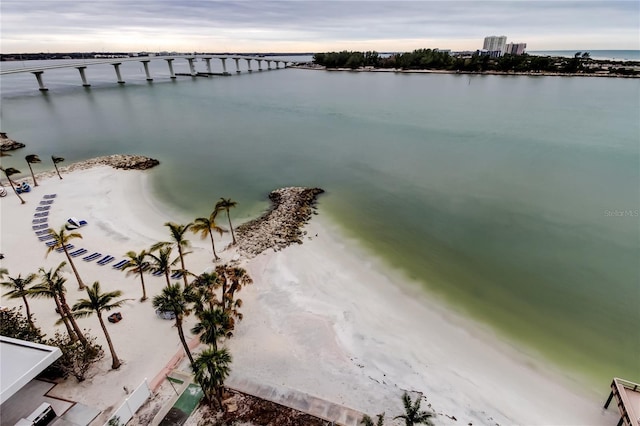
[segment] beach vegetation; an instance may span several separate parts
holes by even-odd
[[[176,264],[179,258],[177,257],[171,261],[172,247],[170,246],[163,246],[157,247],[153,245],[147,255],[151,260],[151,267],[156,271],[160,271],[165,277],[167,287],[170,286],[170,278],[171,268]],[[153,251],[158,252],[154,255]]]
[[[26,155],[25,159],[27,163],[31,173],[34,184],[34,186],[38,186],[33,170],[31,165],[35,163],[41,163],[40,159],[36,154]]]
[[[199,335],[199,338],[202,343],[210,345],[214,350],[218,350],[218,340],[226,337],[229,330],[230,320],[228,313],[217,307],[211,309],[206,309],[198,314],[199,321],[191,330],[192,334]]]
[[[61,175],[57,165],[60,163],[64,162],[64,158],[62,157],[52,155],[51,158],[54,165],[54,167],[58,175],[61,180],[63,179]]]
[[[252,284],[253,281],[245,269],[238,267],[224,265],[216,267],[216,272],[221,282],[222,292],[222,296],[221,300],[223,310],[229,315],[230,321],[230,330],[233,330],[235,323],[234,318],[242,320],[243,315],[239,311],[243,303],[241,299],[235,297],[235,294],[240,291],[244,286]]]
[[[49,376],[66,378],[70,375],[74,376],[78,382],[83,382],[92,366],[104,358],[104,352],[101,346],[97,344],[96,337],[87,334],[88,345],[84,345],[78,340],[73,340],[57,331],[54,337],[46,341],[46,344],[59,347],[63,355],[55,361],[45,372]]]
[[[187,270],[184,261],[184,257],[191,252],[185,252],[186,249],[190,247],[190,241],[186,239],[185,235],[192,225],[192,222],[185,225],[168,222],[163,225],[169,228],[171,241],[167,242],[160,242],[155,244],[151,249],[153,251],[160,248],[173,245],[177,246],[185,287],[189,286],[187,279]]]
[[[49,234],[53,237],[52,241],[55,242],[47,248],[46,256],[47,255],[55,250],[61,249],[64,252],[77,280],[79,286],[79,290],[84,290],[86,287],[81,278],[72,258],[67,250],[67,246],[71,240],[78,238],[82,238],[82,235],[78,232],[74,232],[68,233],[64,225],[63,225],[57,233],[53,228],[49,228]]]
[[[21,313],[19,308],[2,308],[0,311],[0,335],[7,337],[38,343],[44,343],[44,335],[38,327],[30,323],[25,315]]]
[[[178,331],[179,338],[182,344],[186,354],[193,368],[194,364],[194,360],[185,337],[183,327],[183,321],[185,317],[189,315],[191,311],[188,300],[190,296],[191,291],[189,287],[182,289],[179,283],[171,284],[162,289],[161,293],[154,297],[152,303],[154,308],[164,312],[173,312],[175,319],[175,325]]]
[[[402,400],[405,411],[404,414],[394,417],[394,419],[403,419],[405,422],[405,426],[413,426],[421,424],[433,425],[431,419],[435,417],[435,413],[426,411],[421,411],[420,407],[421,403],[421,398],[417,397],[415,401],[411,402],[411,398],[407,392],[403,393]]]
[[[211,347],[202,351],[197,357],[193,369],[194,375],[196,380],[204,392],[205,398],[208,404],[211,405],[215,402],[222,411],[223,407],[222,402],[223,398],[224,382],[229,375],[232,358],[230,354],[226,348],[218,349]]]
[[[12,167],[5,168],[1,167],[0,166],[0,170],[4,173],[8,180],[16,196],[20,199],[21,203],[21,204],[25,204],[25,202],[22,198],[17,191],[15,187],[16,183],[12,180],[10,176],[21,173],[20,171]]]
[[[32,318],[30,307],[27,300],[27,296],[29,293],[29,287],[37,276],[33,272],[24,277],[20,274],[16,277],[6,276],[7,280],[0,282],[1,286],[11,290],[3,294],[11,299],[21,298],[25,307],[27,320],[31,327],[35,328]]]
[[[196,277],[192,283],[192,287],[193,291],[191,295],[192,299],[190,300],[194,305],[195,312],[198,314],[205,310],[205,304],[207,304],[210,310],[213,310],[216,305],[222,307],[222,301],[217,296],[216,291],[221,288],[222,283],[216,272],[204,272]]]
[[[109,311],[113,309],[121,307],[126,301],[122,299],[113,301],[122,295],[122,292],[118,290],[109,292],[101,293],[100,285],[97,280],[91,287],[87,287],[87,292],[88,298],[84,299],[79,299],[72,308],[74,318],[84,318],[96,314],[102,328],[109,347],[112,358],[112,369],[116,369],[120,367],[121,363],[116,353],[110,336],[104,323],[102,316],[102,311]]]
[[[373,419],[369,416],[368,415],[364,415],[360,423],[364,425],[365,426],[384,426],[385,413],[382,413],[377,415],[377,421],[374,423]]]
[[[235,245],[236,243],[235,235],[230,217],[230,208],[236,208],[237,202],[230,199],[221,198],[216,204],[214,208],[214,213],[216,213],[223,210],[226,211],[227,216],[229,224],[229,228],[231,232],[232,236],[232,244]]]
[[[127,275],[134,274],[138,274],[140,278],[142,290],[142,296],[140,300],[142,303],[148,299],[145,286],[144,279],[144,274],[145,270],[149,267],[149,263],[147,259],[149,254],[146,250],[142,250],[141,252],[137,253],[135,251],[131,251],[127,252],[125,256],[127,257],[128,262],[123,269]]]
[[[209,236],[211,241],[212,249],[214,257],[213,261],[216,262],[219,258],[216,252],[214,240],[213,236],[213,232],[217,232],[221,237],[225,231],[225,230],[219,226],[216,222],[217,211],[213,211],[209,217],[199,217],[195,219],[191,227],[191,231],[196,234],[200,233],[201,238],[204,239]]]

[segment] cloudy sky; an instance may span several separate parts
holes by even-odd
[[[511,42],[526,42],[529,50],[571,49],[576,50],[615,49],[640,49],[640,4],[637,0],[623,1],[554,1],[550,0],[512,1],[380,1],[308,0],[286,1],[252,0],[238,1],[189,0],[2,0],[0,4],[1,34],[0,52],[144,51],[275,52],[310,52],[349,49],[356,50],[401,51],[424,47],[469,50],[480,48],[486,35],[506,35]]]

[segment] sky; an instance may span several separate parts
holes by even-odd
[[[347,50],[408,51],[419,48],[436,48],[458,50],[474,50],[482,47],[483,37],[491,35],[506,35],[508,42],[525,42],[528,50],[640,49],[640,4],[637,0],[605,1],[504,0],[500,1],[391,1],[298,0],[292,1],[248,0],[242,1],[176,0],[1,0],[0,5],[0,53],[52,52],[165,51],[190,52],[314,52]]]

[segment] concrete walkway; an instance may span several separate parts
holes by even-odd
[[[352,426],[358,426],[364,414],[355,410],[324,400],[302,392],[282,387],[277,387],[256,383],[248,379],[235,376],[228,378],[225,382],[225,387],[288,407],[334,423],[337,425]]]

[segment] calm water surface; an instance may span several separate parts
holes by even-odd
[[[322,211],[390,264],[422,283],[427,291],[568,369],[573,377],[605,390],[613,375],[640,382],[640,236],[639,232],[640,132],[639,80],[576,78],[381,74],[286,70],[169,82],[166,64],[151,63],[156,82],[147,85],[140,63],[122,65],[127,85],[118,88],[111,66],[87,69],[92,89],[82,90],[76,70],[46,72],[45,80],[51,91],[44,96],[37,92],[33,75],[2,77],[2,129],[29,147],[2,162],[25,170],[21,157],[32,152],[46,158],[55,153],[70,161],[112,153],[139,153],[159,158],[163,165],[153,172],[155,192],[167,203],[193,216],[207,214],[220,195],[240,201],[235,217],[248,218],[266,207],[265,195],[274,188],[292,185],[320,186],[328,191],[321,201]]]

